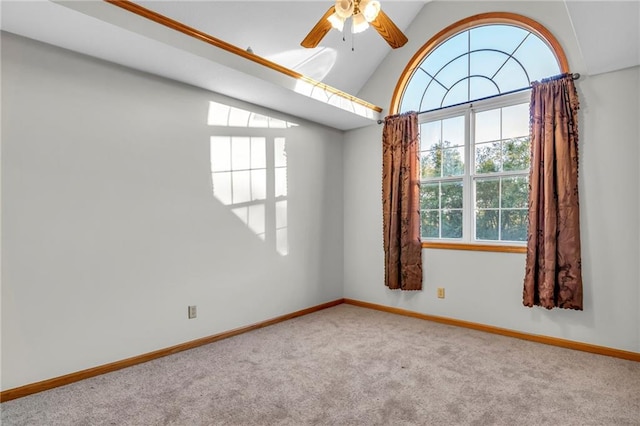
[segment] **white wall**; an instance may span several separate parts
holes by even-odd
[[[2,390],[85,369],[240,327],[343,297],[342,177],[342,133],[193,88],[4,33],[2,45]],[[288,256],[277,254],[273,237],[263,241],[212,194],[209,142],[213,134],[248,134],[286,138],[288,167]],[[297,123],[298,127],[280,130],[214,128],[207,125],[208,102],[213,100]],[[198,319],[187,320],[187,305],[198,305]],[[274,232],[273,207],[268,207],[267,228]]]
[[[344,296],[411,310],[640,352],[640,241],[639,112],[640,69],[582,78],[578,83],[581,100],[581,190],[585,295],[585,312],[523,308],[521,301],[524,255],[424,249],[425,289],[420,292],[391,292],[383,286],[380,125],[357,130],[345,134],[203,91],[2,33],[2,390],[122,359],[252,323]],[[212,195],[209,158],[209,137],[219,134],[242,135],[256,130],[214,128],[206,124],[208,101],[220,102],[296,122],[300,127],[257,134],[287,139],[289,256],[277,254],[273,240],[262,241]],[[493,10],[514,11],[538,20],[554,33],[566,50],[572,71],[586,73],[561,2],[435,2],[427,4],[408,31],[409,44],[392,52],[359,95],[378,105],[388,106],[398,77],[413,53],[438,30],[468,15]],[[198,305],[198,319],[186,319],[186,306]],[[435,288],[444,286],[448,294],[445,300],[436,299]]]
[[[522,300],[525,254],[515,254],[429,249],[423,250],[424,274],[424,290],[419,292],[390,291],[383,285],[383,266],[381,200],[381,125],[348,132],[345,138],[344,161],[345,297],[441,316],[627,350],[640,352],[640,273],[638,266],[640,255],[639,226],[640,208],[638,162],[639,154],[638,101],[640,69],[634,68],[613,73],[581,78],[577,84],[581,101],[580,122],[580,178],[584,289],[584,312],[523,307]],[[565,49],[572,72],[585,72],[562,2],[541,3],[537,2],[434,2],[426,5],[407,31],[409,42],[405,47],[390,54],[359,95],[379,105],[389,105],[398,77],[413,54],[439,30],[467,16],[487,11],[509,11],[523,14],[539,21],[557,37]],[[436,299],[436,287],[446,287],[446,299]]]

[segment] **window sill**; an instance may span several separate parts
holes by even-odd
[[[458,250],[479,251],[515,253],[526,253],[528,247],[524,246],[515,246],[487,244],[456,243],[442,242],[422,242],[422,248]]]

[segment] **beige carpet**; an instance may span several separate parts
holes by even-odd
[[[574,351],[346,305],[339,306],[158,360],[2,404],[1,416],[2,426],[15,425],[640,425],[640,363]]]

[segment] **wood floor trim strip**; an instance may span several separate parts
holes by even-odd
[[[607,356],[633,361],[640,362],[640,353],[628,351],[552,337],[525,333],[503,328],[471,322],[455,319],[424,314],[403,309],[351,299],[344,299],[344,303],[352,305],[386,312],[440,323],[455,326],[473,329],[481,331],[535,342],[560,347]]]
[[[64,375],[0,392],[0,402],[12,400],[86,379],[132,366],[194,348],[275,324],[335,306],[344,303],[343,299],[339,299],[308,308],[233,330],[202,338],[126,359]]]

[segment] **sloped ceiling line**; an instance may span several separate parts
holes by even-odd
[[[104,0],[105,2],[121,8],[137,15],[204,42],[249,60],[293,78],[300,80],[315,87],[353,102],[379,113],[382,112],[382,108],[328,85],[310,78],[297,72],[262,57],[254,54],[189,26],[141,6],[129,0]]]

